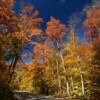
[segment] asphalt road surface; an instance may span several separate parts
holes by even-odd
[[[73,99],[68,97],[64,98],[56,98],[49,96],[38,95],[31,93],[20,91],[15,91],[14,93],[16,98],[18,98],[20,100],[80,100],[78,99],[73,98],[75,99]]]

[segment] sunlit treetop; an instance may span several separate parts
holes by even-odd
[[[60,23],[61,22],[53,17],[52,16],[49,22],[47,22],[47,26],[46,31],[47,35],[51,38],[55,38],[57,40],[62,40],[62,39],[64,35],[67,30],[64,24]]]
[[[100,31],[100,8],[92,7],[94,8],[90,8],[87,12],[87,16],[84,24],[85,28],[86,35],[89,37],[90,37],[94,38],[98,36]]]

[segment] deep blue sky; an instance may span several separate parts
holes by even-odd
[[[42,23],[42,28],[44,29],[46,25],[45,23],[49,20],[50,16],[53,16],[58,19],[63,23],[66,24],[69,20],[69,19],[72,15],[76,13],[78,16],[78,13],[82,12],[82,11],[84,7],[84,6],[89,5],[93,4],[92,3],[92,0],[14,0],[16,1],[15,4],[14,8],[17,14],[19,14],[17,13],[21,10],[18,8],[21,8],[25,5],[29,4],[33,5],[34,8],[38,10],[39,10],[40,14],[40,17],[42,17],[44,21],[43,25]],[[82,28],[79,26],[78,32],[80,37],[81,37],[82,40],[84,36],[83,36],[82,32]]]
[[[20,5],[21,7],[26,4],[31,3],[38,11],[39,9],[40,15],[46,22],[49,18],[51,17],[49,16],[53,16],[57,18],[63,22],[63,23],[67,23],[66,22],[70,16],[74,13],[81,11],[86,4],[91,4],[92,2],[92,0],[16,0],[15,7],[16,12],[20,11],[19,10]]]
[[[83,9],[85,5],[90,5],[92,4],[92,0],[14,0],[16,1],[15,4],[14,8],[17,14],[20,10],[18,9],[21,8],[25,5],[29,4],[33,5],[34,8],[38,10],[39,10],[40,14],[40,17],[42,17],[44,21],[43,25],[42,23],[42,28],[44,29],[46,25],[45,23],[49,20],[50,16],[53,16],[58,19],[63,23],[66,24],[71,16],[76,13],[78,14],[78,13],[82,12],[82,8]],[[81,37],[84,37],[82,36],[84,35],[80,34]]]
[[[58,19],[63,23],[66,24],[71,16],[75,13],[77,14],[81,12],[85,5],[91,5],[92,1],[93,0],[16,0],[15,4],[14,9],[16,12],[16,14],[18,14],[20,10],[19,9],[23,7],[25,5],[29,4],[33,5],[35,9],[39,10],[40,14],[40,17],[42,17],[44,21],[43,26],[42,24],[42,28],[46,26],[46,24],[45,23],[49,20],[50,16],[53,16]],[[84,35],[82,31],[82,29],[80,25],[79,24],[77,30],[79,35],[81,39],[84,39]],[[31,58],[27,58],[23,60],[25,60],[25,62],[29,62]],[[28,47],[30,47],[29,45]]]

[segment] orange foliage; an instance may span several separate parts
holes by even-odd
[[[61,24],[60,21],[55,19],[56,18],[51,17],[50,21],[47,23],[47,27],[46,31],[47,35],[51,38],[56,38],[54,39],[61,40],[63,38],[64,34],[66,31],[65,25]]]
[[[81,58],[80,61],[84,63],[84,61],[91,61],[91,59],[94,55],[93,46],[91,44],[87,44],[85,43],[79,47],[78,51]],[[84,51],[84,52],[83,53],[83,51]]]
[[[43,30],[39,29],[39,27],[43,21],[42,18],[39,18],[37,17],[39,13],[36,9],[35,11],[31,5],[29,5],[25,7],[22,11],[22,16],[20,18],[21,25],[23,25],[23,30],[25,34],[30,36],[35,35],[39,35],[42,31]]]
[[[7,4],[14,4],[14,1],[16,0],[1,0],[2,3]]]
[[[44,51],[44,45],[40,44],[38,44],[35,48],[34,53],[37,55],[41,55]]]
[[[20,16],[16,16],[13,9],[14,0],[0,0],[0,66],[1,64],[1,59],[4,60],[3,61],[4,71],[5,71],[7,75],[6,74],[6,79],[5,79],[8,85],[11,82],[16,66],[21,60],[22,59],[28,56],[29,55],[20,55],[19,52],[24,49],[24,46],[32,42],[31,40],[31,36],[34,35],[40,35],[42,31],[39,27],[43,20],[40,18],[38,18],[38,16],[39,12],[34,9],[33,8],[31,5],[26,6],[19,15]],[[5,65],[6,63],[5,57],[7,54],[7,58],[10,54],[14,56],[10,59],[10,57],[6,59],[8,60],[9,58],[10,62],[11,63],[7,63],[7,65]],[[5,76],[2,72],[3,79]],[[26,66],[22,63],[21,62],[22,66]],[[2,70],[0,68],[0,75]],[[37,46],[40,50],[41,51],[40,47]],[[2,54],[2,58],[1,57],[1,53]],[[1,82],[1,78],[0,80]]]
[[[88,37],[90,37],[94,38],[98,36],[98,32],[100,31],[100,8],[92,8],[88,10],[86,20],[84,24],[85,30],[86,33]]]

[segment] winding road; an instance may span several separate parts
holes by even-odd
[[[21,91],[15,91],[14,93],[16,98],[18,98],[20,100],[79,100],[81,99],[69,98],[70,97],[62,98],[56,98],[49,96],[37,95],[32,93]]]

